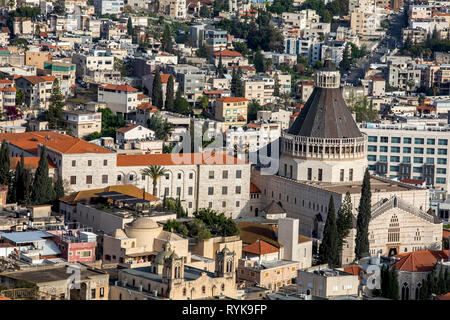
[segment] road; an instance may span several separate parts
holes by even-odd
[[[359,80],[363,78],[366,70],[368,70],[369,66],[374,63],[379,63],[382,56],[386,54],[388,50],[393,51],[397,46],[401,46],[401,31],[403,24],[403,13],[392,15],[390,29],[387,31],[385,36],[381,38],[379,44],[375,50],[369,55],[361,59],[357,62],[354,65],[347,73],[348,75],[345,79],[346,82],[357,86],[359,82]]]

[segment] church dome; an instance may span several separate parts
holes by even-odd
[[[130,227],[136,229],[152,229],[159,228],[159,226],[154,220],[149,217],[141,217],[136,219],[127,225]]]
[[[338,69],[337,71],[328,57],[325,62],[324,68],[316,72],[315,77],[315,87],[304,107],[292,125],[288,130],[288,134],[305,137],[324,138],[336,138],[340,139],[347,138],[359,138],[363,136],[345,102],[340,87],[340,75]]]
[[[155,264],[163,265],[165,260],[171,256],[174,252],[172,253],[170,249],[170,245],[165,245],[163,250],[158,253],[153,261],[154,265]]]

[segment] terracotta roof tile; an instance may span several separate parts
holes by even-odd
[[[217,101],[228,102],[242,102],[249,101],[248,99],[241,97],[220,97],[222,98],[217,98]]]
[[[254,184],[252,183],[250,183],[250,193],[261,193],[260,189]]]
[[[23,78],[28,81],[32,83],[33,85],[36,84],[43,82],[52,82],[56,79],[55,78],[54,76],[22,76],[18,78]]]
[[[0,133],[0,140],[6,139],[10,143],[20,148],[21,149],[37,155],[38,149],[38,144],[42,144],[49,148],[65,154],[103,153],[114,153],[109,150],[83,140],[67,135],[54,132],[44,131],[38,131],[36,132],[14,133]]]
[[[173,165],[184,165],[209,164],[213,165],[228,164],[248,164],[245,161],[229,156],[224,153],[188,153],[186,154],[148,154],[126,155],[117,155],[117,166],[141,166],[160,165],[164,166]]]
[[[433,267],[438,261],[442,259],[447,260],[449,256],[448,250],[443,250],[439,251],[435,250],[421,250],[419,251],[411,252],[404,255],[397,261],[391,265],[395,267],[398,271],[421,272],[426,272],[431,271]]]
[[[115,132],[124,133],[125,133],[135,128],[141,126],[138,124],[127,124],[126,126],[115,130],[117,131]]]
[[[24,157],[24,162],[25,168],[30,169],[37,169],[40,158],[41,157]],[[13,170],[16,168],[17,164],[20,160],[20,157],[11,157],[10,160],[10,169]],[[55,165],[50,158],[48,158],[48,162],[50,170],[51,169],[56,169]]]
[[[135,88],[128,85],[115,85],[109,84],[105,86],[102,86],[102,88],[109,90],[114,90],[128,92],[137,92],[139,91]]]
[[[267,254],[279,252],[279,248],[276,247],[263,240],[257,240],[257,241],[250,245],[242,248],[242,251],[249,253],[252,253],[258,255],[265,255]]]
[[[223,57],[241,57],[242,55],[242,54],[236,51],[228,50],[229,49],[225,49],[221,51],[215,51],[213,54],[214,56],[219,57],[221,55]]]

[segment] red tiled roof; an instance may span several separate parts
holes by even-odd
[[[137,110],[138,109],[145,111],[150,112],[152,113],[157,111],[157,107],[152,105],[148,102],[143,102],[137,106]]]
[[[24,162],[25,168],[32,169],[37,169],[40,158],[41,157],[24,157]],[[11,157],[10,160],[10,169],[13,170],[16,168],[17,164],[20,160],[20,157]],[[48,158],[48,164],[50,169],[56,169],[56,167],[50,158]]]
[[[1,29],[2,33],[8,33],[9,35],[10,31],[8,27],[2,27]]]
[[[0,91],[5,92],[16,92],[16,88],[14,87],[2,87],[4,88],[0,88]]]
[[[258,255],[263,255],[272,253],[279,252],[278,248],[268,243],[263,240],[258,240],[252,244],[243,248],[242,249],[243,252],[252,253]]]
[[[450,300],[450,292],[447,293],[443,295],[437,296],[438,301],[439,300],[443,300],[448,301]]]
[[[354,275],[358,275],[358,279],[362,278],[361,277],[361,272],[365,272],[364,271],[361,267],[354,265],[352,266],[344,267],[344,272],[346,272]]]
[[[223,91],[218,90],[214,91],[210,91],[206,90],[205,89],[204,94],[208,95],[209,94],[223,94]]]
[[[13,81],[8,79],[0,79],[0,84],[13,84]]]
[[[150,97],[144,94],[138,94],[137,99],[140,100],[146,99],[150,99]]]
[[[236,51],[228,50],[229,49],[225,49],[221,51],[215,51],[213,54],[214,56],[219,57],[219,56],[226,57],[241,57],[242,55],[242,54]]]
[[[109,150],[88,142],[71,136],[54,132],[44,131],[38,131],[36,132],[14,133],[0,133],[0,140],[6,139],[5,140],[21,149],[37,155],[38,151],[38,144],[42,144],[49,148],[64,154],[73,154],[96,153],[113,153]]]
[[[55,78],[54,76],[22,76],[17,79],[23,78],[28,81],[32,83],[34,85],[43,82],[52,82],[56,79]]]
[[[222,98],[218,98],[217,101],[228,102],[242,102],[247,101],[249,100],[243,97],[220,97]]]
[[[115,130],[117,131],[115,132],[124,133],[125,133],[135,128],[141,126],[138,124],[127,124],[126,126]]]
[[[443,229],[443,238],[449,238],[450,236],[450,230],[447,229]]]
[[[188,153],[184,154],[149,154],[127,155],[117,155],[117,166],[133,166],[168,165],[185,165],[208,164],[212,165],[229,164],[247,164],[247,162],[222,153]]]
[[[419,179],[403,179],[405,180],[401,180],[401,182],[411,184],[422,184],[426,181],[425,180]]]
[[[3,301],[9,300],[13,300],[9,298],[4,296],[0,296],[0,301],[5,300]]]
[[[102,86],[102,88],[109,90],[114,90],[126,92],[137,92],[139,91],[135,88],[128,85],[115,85],[109,84],[105,86]]]
[[[447,260],[449,256],[448,250],[440,250],[442,251],[434,250],[421,250],[419,251],[411,252],[401,256],[400,260],[392,264],[398,271],[421,272],[426,272],[431,271],[433,267],[438,261],[442,259]]]

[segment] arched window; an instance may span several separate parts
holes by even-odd
[[[202,294],[205,294],[206,292],[206,287],[204,286],[202,286]]]
[[[183,296],[186,296],[187,292],[187,289],[185,288],[183,288]]]
[[[402,294],[401,299],[404,300],[409,300],[409,287],[408,283],[405,282],[402,287]]]
[[[398,217],[394,214],[391,218],[388,231],[388,242],[391,243],[396,243],[400,241],[400,231]]]
[[[221,291],[224,291],[225,289],[225,284],[222,284],[221,287]]]
[[[420,300],[422,288],[422,283],[419,282],[416,287],[415,294],[415,300]]]

